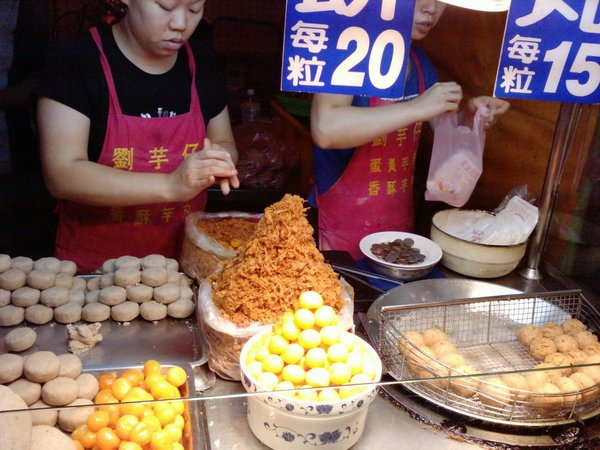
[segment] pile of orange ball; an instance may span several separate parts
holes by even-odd
[[[74,430],[71,435],[77,449],[120,450],[183,450],[182,439],[185,422],[184,416],[185,404],[181,397],[180,387],[187,382],[187,374],[183,368],[174,366],[164,370],[158,361],[148,359],[142,369],[133,368],[124,370],[119,376],[116,372],[99,376],[100,390],[95,398],[96,410],[88,417],[87,422]]]

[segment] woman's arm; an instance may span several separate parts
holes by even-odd
[[[47,98],[41,98],[38,103],[38,125],[40,136],[40,148],[45,180],[50,192],[54,197],[99,206],[123,206],[189,200],[215,182],[215,178],[236,176],[229,152],[209,150],[200,158],[188,158],[173,172],[169,174],[130,172],[112,168],[88,160],[87,150],[90,122],[88,117],[65,105]]]
[[[352,106],[352,96],[333,94],[315,94],[312,101],[311,120],[311,130],[313,139],[319,147],[332,149],[354,147],[364,144],[389,133],[396,129],[421,121],[430,121],[442,113],[456,110],[462,97],[462,91],[459,85],[453,82],[437,83],[422,94],[408,101],[370,108]]]

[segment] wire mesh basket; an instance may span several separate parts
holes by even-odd
[[[543,364],[536,368],[541,361],[532,356],[529,349],[516,336],[526,326],[543,327],[548,324],[562,325],[569,319],[577,319],[596,337],[600,329],[599,316],[597,312],[579,290],[541,293],[532,293],[446,301],[442,303],[390,306],[381,308],[379,349],[382,360],[389,374],[414,393],[440,406],[471,417],[504,424],[524,426],[543,426],[560,424],[590,417],[600,413],[600,355],[590,364],[589,357],[598,347],[591,346],[584,363]],[[437,347],[435,352],[420,339],[426,336],[434,342],[436,332],[441,340],[446,339],[450,347]]]

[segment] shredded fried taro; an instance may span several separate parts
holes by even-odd
[[[323,295],[324,303],[339,311],[344,305],[340,280],[329,264],[325,263],[323,254],[317,249],[313,236],[313,230],[306,217],[302,198],[296,195],[286,194],[282,200],[266,208],[263,217],[258,224],[253,238],[240,247],[238,256],[227,262],[221,271],[211,276],[213,301],[225,318],[239,326],[243,326],[253,322],[274,323],[286,312],[294,310],[299,296],[303,291],[314,290]]]

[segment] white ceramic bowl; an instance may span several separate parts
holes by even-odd
[[[527,241],[514,245],[490,245],[473,242],[456,237],[445,231],[447,226],[449,215],[452,210],[443,210],[433,215],[431,230],[431,239],[443,249],[443,256],[441,262],[444,266],[458,273],[477,278],[496,278],[507,274],[515,269],[525,254]],[[465,214],[469,214],[469,210],[465,210]]]
[[[413,233],[393,231],[387,231],[385,232],[379,232],[368,235],[361,239],[359,246],[362,253],[367,257],[367,261],[369,265],[374,271],[392,278],[404,281],[414,280],[425,276],[430,273],[442,257],[442,249],[434,242],[422,236]],[[425,257],[423,262],[412,264],[398,264],[387,262],[372,253],[371,248],[372,244],[392,242],[397,239],[405,239],[410,237],[414,242],[414,248],[418,248]]]
[[[252,432],[264,444],[274,449],[304,450],[322,446],[330,450],[346,450],[353,446],[362,435],[369,404],[377,395],[378,385],[368,385],[363,392],[344,399],[326,403],[297,400],[273,391],[248,397],[247,419]],[[250,374],[245,364],[247,352],[265,334],[264,332],[252,337],[242,348],[240,359],[242,384],[248,392],[257,392],[264,391]],[[378,364],[375,381],[380,381],[382,369],[381,361],[373,348],[358,336]]]

